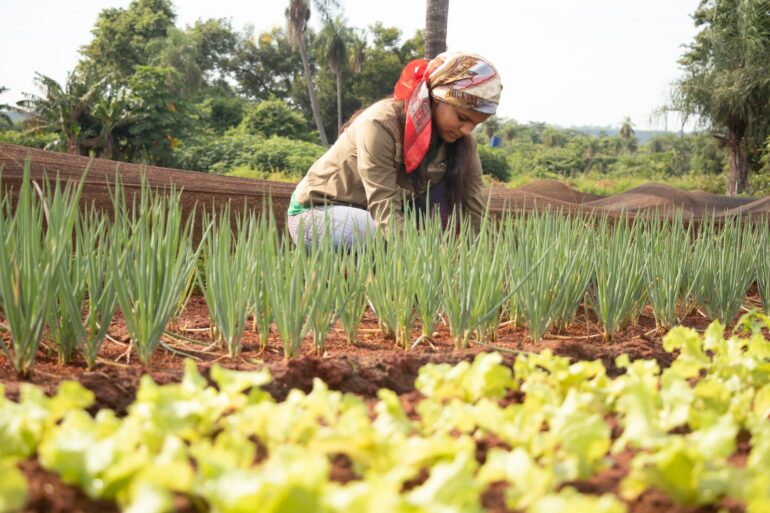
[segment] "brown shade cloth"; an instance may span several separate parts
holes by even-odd
[[[59,175],[63,179],[78,180],[89,167],[84,195],[85,201],[94,201],[98,207],[110,209],[109,185],[113,184],[118,171],[127,191],[138,190],[143,172],[146,171],[149,183],[155,187],[169,187],[173,184],[182,190],[183,208],[190,213],[195,205],[222,207],[229,201],[234,211],[241,211],[245,207],[260,213],[267,205],[268,196],[280,230],[284,229],[287,207],[295,184],[255,180],[96,159],[0,143],[0,166],[4,188],[12,187],[17,189],[21,179],[25,160],[30,158],[33,177],[40,178],[46,172],[50,178]],[[496,216],[507,210],[522,212],[542,210],[554,210],[569,213],[605,213],[611,216],[634,216],[641,212],[662,211],[668,213],[681,211],[685,219],[696,221],[704,215],[712,213],[720,218],[740,214],[762,219],[770,214],[770,196],[759,198],[736,198],[699,191],[682,191],[663,184],[651,183],[640,186],[624,193],[605,197],[579,192],[556,180],[536,180],[516,189],[492,188],[484,192],[490,199],[490,212]]]

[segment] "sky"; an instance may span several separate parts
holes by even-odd
[[[497,116],[522,122],[542,122],[563,127],[586,126],[618,127],[628,115],[637,130],[680,130],[678,119],[652,116],[668,100],[672,85],[682,74],[677,62],[697,34],[691,16],[700,0],[450,0],[447,42],[448,49],[475,52],[487,57],[499,70],[504,86]],[[62,83],[79,59],[78,49],[89,42],[98,13],[106,7],[127,7],[131,0],[0,0],[0,85],[11,89],[0,97],[0,103],[11,104],[22,98],[22,92],[35,93],[34,72],[40,72]],[[174,0],[178,27],[186,27],[198,19],[229,18],[237,31],[253,24],[256,33],[285,24],[284,11],[289,0]],[[348,26],[364,28],[378,21],[399,28],[406,40],[425,24],[425,0],[340,0]],[[311,16],[311,25],[317,28],[318,16]]]

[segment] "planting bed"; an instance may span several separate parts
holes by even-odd
[[[327,339],[326,353],[319,356],[308,337],[298,357],[285,360],[279,337],[272,332],[267,348],[260,349],[256,335],[249,330],[244,334],[241,357],[233,361],[221,347],[208,347],[211,342],[207,331],[210,321],[206,304],[201,297],[194,296],[179,321],[178,332],[201,344],[165,337],[170,348],[196,356],[200,372],[207,377],[212,364],[240,370],[270,369],[273,381],[264,388],[278,401],[283,401],[293,387],[310,393],[314,378],[321,378],[331,389],[358,395],[373,405],[378,389],[387,388],[396,392],[410,417],[418,417],[415,406],[423,397],[415,388],[415,380],[421,367],[427,363],[455,363],[472,360],[478,353],[495,349],[475,344],[464,350],[456,350],[446,325],[439,323],[431,344],[422,343],[408,351],[395,347],[393,341],[384,339],[373,314],[367,310],[362,321],[356,346],[347,344],[340,326],[333,328]],[[88,371],[79,355],[72,365],[58,365],[55,351],[44,344],[30,376],[25,381],[18,380],[11,364],[0,356],[0,380],[9,399],[18,400],[21,382],[31,383],[52,395],[63,380],[76,380],[95,394],[95,402],[89,411],[93,414],[100,409],[113,409],[120,417],[136,396],[141,376],[147,372],[158,384],[179,383],[184,371],[184,358],[161,348],[155,352],[149,369],[144,369],[136,355],[129,350],[127,330],[118,310],[110,327],[110,338],[104,343],[95,370]],[[601,360],[611,377],[623,374],[614,361],[624,353],[632,359],[655,360],[663,369],[670,365],[674,357],[663,349],[662,338],[655,330],[655,321],[648,307],[639,318],[637,325],[624,329],[609,344],[602,340],[600,327],[591,313],[587,315],[581,306],[576,322],[562,335],[549,334],[537,344],[528,340],[526,329],[508,325],[500,326],[494,346],[500,348],[504,365],[512,366],[518,351],[540,352],[546,349],[575,361]],[[56,474],[42,468],[36,460],[26,460],[19,465],[29,482],[29,501],[25,511],[68,512],[120,511],[114,503],[89,499],[78,488],[63,483]],[[627,450],[612,457],[612,465],[589,479],[568,484],[584,494],[617,493],[620,481],[628,472],[633,451]],[[662,492],[651,489],[627,504],[629,512],[640,513],[664,512],[701,513],[716,511],[714,507],[678,506]],[[482,494],[484,509],[496,512],[512,511],[505,507],[505,483],[494,483]],[[345,456],[332,460],[331,479],[343,483],[356,478]],[[490,447],[507,447],[492,435],[477,440],[477,460],[483,462]],[[750,445],[742,431],[732,460],[738,467],[745,461]],[[708,320],[696,312],[683,319],[682,324],[702,332],[708,325]],[[178,496],[174,505],[176,511],[197,511],[186,498]],[[728,499],[722,501],[723,511],[745,512],[744,505]],[[500,404],[522,400],[520,391],[510,391]],[[756,288],[752,287],[744,304],[759,304]],[[612,418],[608,418],[614,440],[623,431]],[[414,329],[412,341],[420,335],[418,324]]]

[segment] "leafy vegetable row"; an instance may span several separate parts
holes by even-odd
[[[183,494],[193,503],[217,513],[251,512],[256,504],[266,513],[376,511],[407,513],[427,511],[482,512],[482,494],[491,484],[504,483],[507,507],[533,513],[581,511],[621,513],[627,510],[623,500],[631,500],[652,487],[681,505],[718,505],[726,496],[744,502],[748,513],[767,512],[770,498],[770,346],[759,329],[770,326],[770,318],[757,314],[745,318],[742,325],[753,331],[748,337],[723,337],[724,327],[715,321],[703,335],[678,326],[665,337],[665,348],[678,354],[671,367],[661,370],[654,361],[617,359],[626,373],[611,379],[600,361],[571,363],[548,352],[518,356],[512,368],[502,365],[499,353],[482,353],[471,363],[427,365],[421,369],[415,385],[422,398],[411,412],[392,391],[382,389],[373,405],[354,395],[331,391],[318,379],[309,395],[295,389],[279,404],[260,388],[271,380],[267,371],[241,372],[212,367],[208,382],[189,359],[181,384],[157,385],[146,375],[126,416],[120,419],[110,410],[100,410],[94,417],[83,410],[93,403],[93,394],[74,382],[63,382],[55,396],[49,398],[32,385],[23,385],[19,403],[0,398],[0,512],[13,512],[24,506],[27,484],[14,462],[36,456],[42,466],[81,488],[90,498],[115,500],[124,511],[150,513],[171,511],[174,495]],[[630,472],[621,483],[618,496],[580,494],[569,484],[590,478],[613,464],[613,456],[630,451],[633,455]],[[330,478],[332,463],[343,457],[351,463],[352,479],[343,484]],[[739,433],[749,438],[750,446],[744,466],[731,463]],[[612,423],[617,424],[620,436],[613,436]],[[510,400],[517,391],[522,400]],[[493,447],[480,455],[480,447]]]

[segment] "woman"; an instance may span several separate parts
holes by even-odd
[[[326,219],[335,245],[348,247],[379,229],[385,232],[391,223],[397,228],[403,225],[403,199],[414,201],[423,208],[438,207],[445,226],[449,215],[455,209],[469,216],[474,226],[478,228],[484,208],[482,193],[481,167],[472,130],[496,112],[502,86],[498,72],[492,64],[477,54],[446,52],[431,60],[415,60],[406,66],[395,88],[393,97],[379,101],[351,119],[346,125],[335,144],[313,165],[294,191],[288,211],[288,226],[291,237],[297,243],[301,237],[309,248],[314,232],[319,233]],[[425,205],[427,196],[431,206]]]

